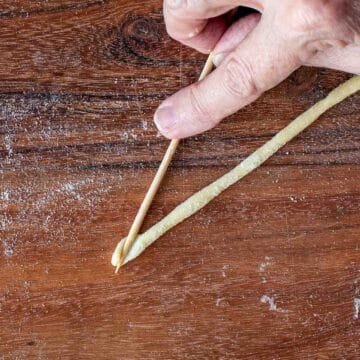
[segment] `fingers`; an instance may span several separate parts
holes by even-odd
[[[224,118],[255,100],[265,91],[277,85],[302,64],[331,67],[352,72],[359,73],[359,43],[359,7],[348,7],[349,1],[341,0],[299,0],[275,2],[260,0],[258,5],[266,7],[261,18],[257,15],[243,19],[230,27],[225,34],[226,22],[220,17],[208,21],[206,19],[223,14],[237,5],[244,5],[242,0],[167,0],[168,7],[165,11],[168,30],[174,38],[205,52],[217,45],[215,50],[217,69],[205,79],[182,90],[163,102],[156,113],[154,120],[162,134],[169,138],[181,138],[191,136],[212,128]]]
[[[210,129],[220,122],[223,118],[235,112],[256,99],[265,91],[273,87],[283,80],[293,71],[301,65],[294,51],[289,51],[290,46],[271,31],[270,27],[262,20],[258,25],[224,61],[218,68],[203,81],[192,85],[182,90],[163,102],[155,115],[155,122],[163,135],[169,138],[182,138],[194,135]]]
[[[226,30],[228,26],[224,17],[219,17],[208,20],[196,20],[182,23],[181,28],[183,29],[178,29],[176,35],[168,26],[167,31],[172,37],[177,40],[183,44],[191,47],[202,53],[207,54],[214,48],[216,44],[219,40]]]
[[[332,48],[318,54],[309,60],[306,64],[307,65],[318,67],[324,67],[338,70],[343,71],[354,74],[360,74],[360,45],[349,45],[343,48]]]
[[[207,53],[213,48],[224,33],[228,25],[225,18],[221,16],[237,6],[244,5],[256,8],[262,8],[262,2],[265,0],[214,0],[208,1],[202,0],[198,1],[184,0],[164,0],[164,14],[167,30],[170,36],[176,40],[194,48],[200,52]]]
[[[214,64],[218,67],[228,55],[235,50],[246,37],[258,24],[262,15],[254,13],[240,19],[229,27],[226,32],[221,38],[216,45],[214,49]]]

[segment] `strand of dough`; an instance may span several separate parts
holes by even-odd
[[[294,120],[270,140],[253,153],[232,170],[221,177],[206,187],[196,193],[178,206],[160,221],[145,232],[137,237],[132,247],[124,261],[124,264],[136,258],[150,245],[172,228],[194,214],[205,206],[212,200],[218,196],[225,190],[257,168],[273,155],[281,148],[299,134],[316,120],[325,112],[329,109],[360,90],[360,76],[355,76],[335,89],[325,98],[317,103]],[[117,267],[117,260],[122,244],[126,238],[123,238],[117,246],[112,257],[112,265]]]

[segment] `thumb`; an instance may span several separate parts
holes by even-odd
[[[163,102],[155,113],[154,120],[160,132],[168,138],[185,138],[205,131],[214,127],[224,118],[228,116],[257,99],[263,92],[277,85],[300,66],[300,61],[291,45],[285,39],[285,35],[277,35],[261,20],[257,27],[247,36],[233,52],[229,54],[217,69],[202,81],[181,90]]]

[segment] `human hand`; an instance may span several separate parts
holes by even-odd
[[[214,48],[216,70],[205,79],[181,90],[163,102],[155,113],[154,120],[161,133],[168,138],[184,138],[203,132],[216,126],[221,120],[257,99],[262,93],[277,85],[302,65],[307,65],[332,68],[352,73],[360,73],[360,0],[206,0],[164,0],[165,20],[168,32],[173,38],[204,53],[208,53]],[[224,14],[239,6],[247,6],[258,10],[261,14],[251,14],[228,26]]]

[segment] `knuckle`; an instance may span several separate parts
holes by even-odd
[[[343,22],[346,17],[344,16],[347,12],[349,7],[349,2],[346,0],[297,0],[295,5],[292,9],[290,17],[290,20],[296,30],[303,33],[306,32],[315,32],[317,33],[326,31],[332,32]]]
[[[231,58],[227,63],[225,69],[225,74],[223,78],[223,85],[227,93],[234,97],[250,97],[255,95],[259,93],[258,88],[254,79],[253,71],[250,65],[244,61],[240,59],[235,58]]]
[[[195,84],[190,87],[190,97],[191,105],[194,110],[195,115],[195,119],[202,123],[207,123],[214,126],[218,122],[213,113],[211,112],[209,104],[208,104],[206,99],[201,94],[197,85],[198,84]]]

